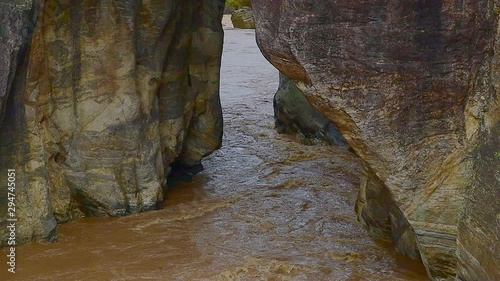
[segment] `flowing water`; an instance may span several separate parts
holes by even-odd
[[[292,137],[277,134],[274,129],[272,98],[277,87],[278,73],[261,55],[255,43],[254,31],[227,29],[223,62],[221,96],[224,110],[225,128],[223,148],[204,160],[205,169],[190,182],[177,182],[167,195],[165,209],[121,218],[85,218],[60,226],[58,243],[36,243],[18,248],[17,274],[9,274],[4,261],[0,275],[1,280],[240,280],[428,280],[422,267],[417,263],[396,255],[385,245],[373,241],[355,218],[354,206],[359,180],[360,161],[346,149],[324,145],[304,146],[294,141]],[[4,248],[1,260],[6,261],[6,252]]]

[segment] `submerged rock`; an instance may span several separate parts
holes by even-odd
[[[255,25],[253,13],[252,9],[249,7],[245,6],[237,10],[232,13],[231,18],[233,25],[235,28],[246,29],[255,29]]]
[[[298,133],[302,135],[307,139],[315,139],[325,141],[330,144],[342,145],[346,143],[344,139],[336,127],[309,103],[301,90],[296,86],[294,82],[284,75],[280,73],[280,84],[279,89],[276,93],[274,99],[274,109],[277,132],[291,134]]]
[[[40,13],[27,58],[27,70],[19,75],[20,82],[12,90],[4,122],[1,128],[0,153],[1,173],[10,168],[17,170],[17,196],[19,227],[18,242],[53,237],[55,221],[64,222],[83,215],[94,216],[110,215],[117,216],[160,208],[170,163],[175,161],[187,166],[198,166],[201,159],[220,146],[222,134],[222,117],[219,96],[219,77],[223,35],[221,22],[224,1],[199,0],[181,1],[95,1],[87,2],[46,0]],[[1,206],[5,205],[6,197],[1,197]]]
[[[498,202],[494,202],[500,186],[497,175],[500,163],[492,158],[482,156],[497,139],[494,128],[499,124],[498,66],[499,51],[495,43],[498,32],[498,14],[491,2],[467,0],[458,4],[454,1],[347,1],[255,0],[253,4],[259,46],[269,61],[291,79],[304,84],[308,100],[339,128],[342,134],[366,164],[357,207],[359,218],[368,225],[370,232],[393,241],[399,251],[415,258],[421,258],[433,280],[454,280],[457,273],[457,234],[458,238],[459,274],[465,281],[497,276],[499,251]],[[496,245],[487,247],[485,240]]]

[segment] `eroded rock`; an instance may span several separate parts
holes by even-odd
[[[495,88],[486,99],[494,102],[484,104],[480,111],[481,117],[480,145],[472,152],[473,158],[473,169],[469,172],[473,179],[471,185],[466,192],[465,206],[462,211],[458,228],[458,247],[457,251],[458,261],[458,280],[500,280],[500,205],[499,201],[500,195],[500,121],[500,105],[498,93],[500,92],[499,84],[500,78],[500,55],[496,55],[491,65],[493,84]],[[497,34],[495,53],[499,52],[500,42]]]
[[[36,22],[39,1],[16,0],[18,1],[0,2],[0,80],[0,125],[1,125],[8,96],[17,71],[23,60],[26,49],[29,43],[33,27]]]
[[[317,140],[326,142],[330,144],[341,145],[346,145],[345,140],[336,127],[310,104],[300,89],[296,86],[294,82],[284,75],[280,73],[280,83],[279,88],[274,97],[274,110],[277,130],[281,133],[296,134],[301,135],[306,143]]]
[[[499,220],[500,208],[498,201],[500,197],[500,171],[498,167],[500,161],[500,157],[495,156],[495,152],[500,151],[500,125],[490,133],[495,135],[488,141],[479,147],[477,151],[475,166],[474,168],[476,172],[473,185],[471,189],[467,191],[467,197],[466,204],[461,217],[458,230],[458,280],[500,280],[500,244],[499,240],[500,226]]]
[[[1,129],[2,139],[0,144],[2,168],[14,168],[18,171],[19,241],[48,238],[55,227],[55,221],[64,222],[83,215],[94,216],[110,215],[117,216],[160,208],[170,163],[176,161],[185,165],[198,165],[201,159],[220,146],[222,134],[222,117],[219,96],[219,74],[223,35],[221,24],[223,1],[105,1],[72,1],[46,0],[40,13],[27,60],[27,75],[18,79],[27,80],[12,92],[13,97],[7,106],[9,112]]]
[[[255,29],[255,23],[252,9],[249,7],[245,6],[237,10],[232,13],[231,18],[233,25],[235,28],[246,29]]]
[[[369,203],[359,200],[357,210],[360,217],[375,232],[392,239],[400,251],[416,258],[420,256],[433,280],[454,280],[457,270],[457,233],[466,228],[458,226],[465,199],[470,200],[477,194],[489,194],[486,190],[498,190],[498,181],[478,170],[479,165],[473,154],[487,139],[482,132],[490,131],[499,123],[498,110],[499,101],[494,61],[498,56],[495,44],[498,20],[497,8],[492,2],[467,0],[459,2],[449,0],[433,1],[360,1],[254,0],[253,5],[259,46],[267,58],[283,73],[304,85],[303,89],[314,106],[338,127],[349,143],[366,164],[367,178],[380,184],[370,184],[360,190],[360,198],[370,198]],[[485,256],[499,257],[498,247],[481,248],[480,253],[472,248],[482,246],[476,239],[467,239],[479,230],[472,227],[471,233],[464,236],[464,245],[471,254],[460,263],[472,262],[471,257],[486,261],[461,270],[467,279],[471,271],[483,270],[491,273],[492,259]],[[486,200],[491,208],[486,213],[470,208],[466,216],[477,223],[482,217],[488,221],[480,224],[490,241],[499,241],[498,232],[491,231],[499,220],[491,212],[498,208],[498,203]],[[470,190],[479,179],[489,177],[489,185]],[[490,170],[499,171],[499,162],[491,162]]]
[[[21,143],[20,139],[27,136],[35,138],[26,132],[27,125],[24,118],[25,110],[23,106],[14,106],[15,100],[19,100],[24,88],[28,62],[26,55],[29,46],[32,33],[38,18],[40,1],[20,1],[1,1],[0,6],[0,174],[0,225],[1,245],[6,242],[8,236],[7,219],[19,217],[19,221],[16,225],[16,243],[22,243],[33,239],[54,240],[56,236],[56,221],[52,213],[46,179],[45,169],[38,167],[39,162],[31,161],[40,147],[40,143],[34,142],[31,147],[26,143]],[[16,189],[8,189],[8,169],[15,169]],[[29,187],[26,185],[30,181]]]

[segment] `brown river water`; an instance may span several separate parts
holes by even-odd
[[[1,252],[0,280],[104,280],[352,280],[428,280],[422,265],[395,254],[386,244],[372,240],[356,219],[354,206],[359,180],[360,161],[346,149],[324,145],[306,146],[294,141],[292,137],[277,134],[274,129],[272,99],[277,87],[278,73],[262,56],[256,46],[254,31],[228,29],[223,60],[221,96],[224,110],[225,128],[223,148],[204,160],[205,169],[190,182],[178,181],[168,193],[163,210],[119,218],[85,218],[59,226],[59,239],[57,243],[35,243],[17,248],[17,272],[13,274],[7,272],[5,248]]]

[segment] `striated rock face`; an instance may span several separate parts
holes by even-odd
[[[500,280],[500,187],[500,104],[499,99],[500,87],[500,55],[496,55],[491,65],[492,73],[491,77],[495,88],[488,100],[495,101],[489,105],[489,109],[483,112],[483,129],[480,133],[480,145],[472,152],[473,158],[473,168],[469,173],[474,177],[470,187],[466,192],[466,202],[461,214],[458,231],[458,280]],[[495,49],[496,54],[500,49],[500,38],[497,33]]]
[[[36,22],[36,15],[38,11],[39,1],[18,0],[14,1],[0,2],[0,125],[2,122],[3,117],[8,95],[10,91],[15,75],[18,70],[21,63],[22,63],[26,48],[29,42],[33,27]]]
[[[232,13],[231,18],[233,25],[235,28],[246,29],[255,29],[255,25],[253,13],[252,9],[249,7],[245,6],[240,9],[237,10]]]
[[[219,74],[223,37],[221,23],[224,1],[199,0],[145,1],[75,1],[45,0],[42,6],[26,63],[26,75],[19,77],[20,82],[11,92],[12,98],[7,105],[7,113],[1,130],[0,159],[2,173],[9,168],[15,168],[17,172],[18,213],[19,221],[18,241],[28,241],[32,239],[49,239],[54,236],[55,221],[64,222],[81,215],[99,216],[106,215],[117,216],[159,208],[163,199],[162,192],[171,163],[175,161],[187,166],[198,165],[201,159],[220,146],[222,134],[222,117],[219,96]]]
[[[305,85],[303,89],[314,106],[338,127],[348,142],[366,163],[356,209],[360,218],[376,236],[391,239],[400,252],[422,260],[433,280],[454,280],[457,270],[457,244],[459,274],[466,280],[487,276],[497,279],[499,250],[498,205],[495,198],[499,188],[498,173],[500,162],[493,158],[492,144],[498,143],[498,131],[493,131],[499,122],[498,110],[499,98],[495,85],[499,82],[497,62],[500,55],[495,44],[498,28],[498,1],[450,0],[428,1],[360,1],[254,0],[253,5],[259,46],[269,61],[290,78]],[[489,240],[496,246],[485,247]]]
[[[500,156],[494,154],[500,152],[500,126],[497,122],[496,128],[489,132],[484,143],[475,152],[474,173],[475,177],[471,189],[467,191],[467,198],[465,207],[462,213],[458,231],[458,247],[457,251],[458,259],[458,280],[500,280],[500,243],[499,239],[500,229],[500,205],[498,201],[500,197]],[[500,112],[500,110],[497,106],[497,112]]]
[[[0,246],[4,243],[7,236],[8,203],[15,204],[10,206],[15,208],[17,217],[24,217],[23,223],[17,223],[17,242],[22,243],[32,238],[50,240],[55,238],[56,221],[50,209],[48,187],[39,188],[39,183],[44,180],[38,177],[45,176],[37,171],[30,174],[25,173],[17,173],[16,178],[17,187],[16,198],[14,202],[8,201],[7,169],[16,169],[16,173],[21,164],[35,168],[36,164],[27,160],[31,157],[26,146],[21,145],[20,140],[27,135],[25,119],[21,116],[25,108],[13,106],[15,97],[22,100],[22,93],[26,75],[28,62],[26,58],[27,50],[40,8],[40,1],[16,0],[18,1],[0,1],[0,187],[0,233],[1,237]],[[30,177],[32,189],[22,188]]]
[[[330,144],[341,145],[345,144],[345,140],[336,127],[310,104],[300,89],[296,86],[294,82],[284,75],[280,73],[280,83],[279,88],[274,97],[274,110],[276,123],[276,127],[279,133],[298,134],[303,137],[305,142],[317,140],[324,141]]]

